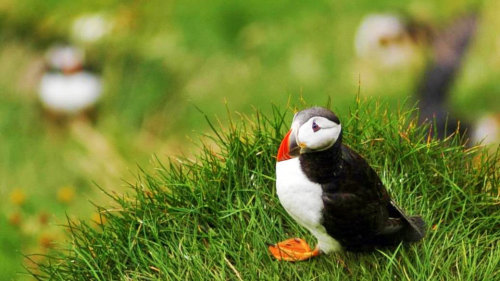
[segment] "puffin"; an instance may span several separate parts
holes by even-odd
[[[317,246],[312,250],[305,240],[298,238],[292,238],[269,246],[269,250],[276,259],[286,261],[303,261],[319,255],[345,250],[350,251],[367,251],[382,247],[397,245],[402,242],[417,242],[425,236],[425,223],[421,216],[409,216],[392,200],[378,175],[361,155],[342,143],[342,128],[339,118],[330,110],[320,107],[312,107],[296,113],[290,129],[283,139],[278,150],[276,168],[276,191],[281,204],[287,212],[296,222],[310,231],[318,240]]]
[[[366,61],[372,61],[381,66],[387,68],[396,68],[408,65],[417,53],[417,46],[409,26],[402,18],[397,15],[385,13],[386,14],[370,14],[365,17],[358,28],[355,37],[354,47],[356,55],[360,58]]]
[[[46,71],[41,79],[39,87],[39,100],[44,110],[49,117],[55,120],[61,120],[70,117],[87,116],[91,118],[94,113],[98,101],[101,95],[102,89],[101,82],[98,76],[93,73],[83,69],[84,51],[74,46],[58,45],[52,48],[48,51],[46,56],[50,70]]]

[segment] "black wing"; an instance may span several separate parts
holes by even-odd
[[[344,145],[342,151],[342,169],[333,181],[323,185],[323,201],[324,205],[323,224],[330,235],[336,239],[348,250],[366,250],[378,245],[396,244],[403,240],[408,241],[415,241],[423,238],[423,222],[420,217],[409,217],[391,200],[387,191],[377,174],[359,154]]]
[[[340,242],[347,249],[352,250],[368,247],[373,244],[373,239],[385,226],[388,216],[388,211],[387,206],[391,200],[379,177],[376,173],[361,156],[346,146],[342,146],[342,164],[340,170],[333,180],[323,185],[323,201],[324,205],[323,224],[329,234]]]

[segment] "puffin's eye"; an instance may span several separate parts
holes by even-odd
[[[314,132],[316,132],[321,129],[319,125],[317,125],[315,121],[313,121],[312,128]]]

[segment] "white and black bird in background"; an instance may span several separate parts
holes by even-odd
[[[49,70],[45,72],[41,79],[39,87],[39,99],[44,109],[48,116],[55,120],[61,120],[65,118],[86,115],[92,115],[95,110],[95,107],[101,95],[102,87],[100,78],[96,74],[83,69],[84,59],[84,51],[76,47],[67,45],[57,45],[48,50],[46,57]]]

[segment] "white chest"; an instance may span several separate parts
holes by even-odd
[[[277,193],[281,203],[288,213],[303,226],[309,229],[317,227],[320,223],[322,215],[323,206],[321,185],[311,182],[301,170],[298,158],[294,158],[286,161],[281,161],[276,164],[276,181]]]
[[[45,106],[53,110],[69,113],[75,113],[91,106],[96,103],[101,93],[101,82],[96,76],[90,73],[82,71],[71,75],[58,74],[54,73],[48,73],[43,76],[40,85],[40,100]]]
[[[277,194],[281,203],[288,213],[300,224],[309,230],[318,240],[318,247],[325,253],[341,250],[341,245],[334,239],[328,235],[324,227],[321,223],[322,217],[322,213],[324,206],[322,198],[322,189],[321,185],[311,182],[301,170],[298,157],[285,161],[281,161],[276,164],[276,180]]]

